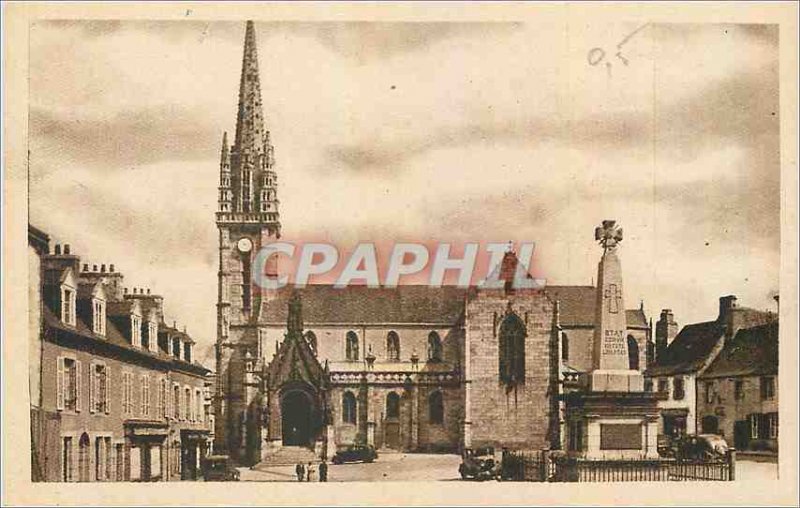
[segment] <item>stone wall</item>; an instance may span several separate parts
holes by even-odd
[[[466,315],[466,340],[469,348],[466,372],[469,394],[469,411],[466,417],[470,422],[471,447],[492,445],[498,447],[540,449],[549,444],[548,427],[551,407],[550,390],[551,345],[553,317],[553,304],[543,293],[532,291],[506,294],[502,291],[482,291],[468,299]],[[499,334],[500,324],[510,304],[510,309],[526,323],[527,336],[525,340],[525,382],[515,387],[505,386],[499,380]]]

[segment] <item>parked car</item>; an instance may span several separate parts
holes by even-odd
[[[459,473],[462,479],[475,479],[481,481],[495,479],[499,479],[501,474],[501,465],[500,461],[495,460],[495,450],[491,447],[486,447],[474,449],[468,448],[464,450],[462,457],[462,461],[459,467]]]
[[[204,481],[240,481],[240,473],[234,466],[230,457],[226,455],[209,455],[202,462],[202,473]]]
[[[378,454],[374,447],[370,445],[349,445],[338,450],[332,459],[333,464],[342,464],[348,462],[363,462],[370,463],[378,458]]]
[[[679,459],[688,460],[719,461],[725,458],[729,448],[727,443],[722,436],[711,434],[701,434],[699,435],[688,435],[682,436],[673,441],[673,456]]]

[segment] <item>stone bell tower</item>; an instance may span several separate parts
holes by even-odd
[[[253,265],[256,254],[264,245],[280,238],[281,225],[279,218],[274,152],[263,114],[254,23],[248,20],[246,26],[234,144],[229,146],[227,133],[223,134],[221,153],[217,213],[219,269],[218,274],[217,333],[216,349],[217,379],[214,408],[216,417],[215,448],[241,459],[250,437],[252,423],[247,421],[248,408],[258,389],[247,382],[248,372],[259,367],[250,359],[259,357],[257,323],[263,294],[253,284]],[[266,275],[277,275],[277,267],[273,264],[266,267]]]

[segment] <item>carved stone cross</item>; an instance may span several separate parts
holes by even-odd
[[[623,231],[621,227],[616,227],[616,220],[602,220],[602,226],[595,227],[595,240],[599,242],[606,250],[611,250],[615,249],[617,244],[623,239]]]
[[[615,314],[619,312],[621,296],[622,296],[620,291],[616,284],[609,284],[607,288],[604,293],[604,297],[608,302],[608,308],[610,313]]]

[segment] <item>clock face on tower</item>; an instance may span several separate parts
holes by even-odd
[[[237,243],[237,247],[240,252],[245,253],[249,252],[252,248],[252,243],[250,239],[246,238],[241,238]]]

